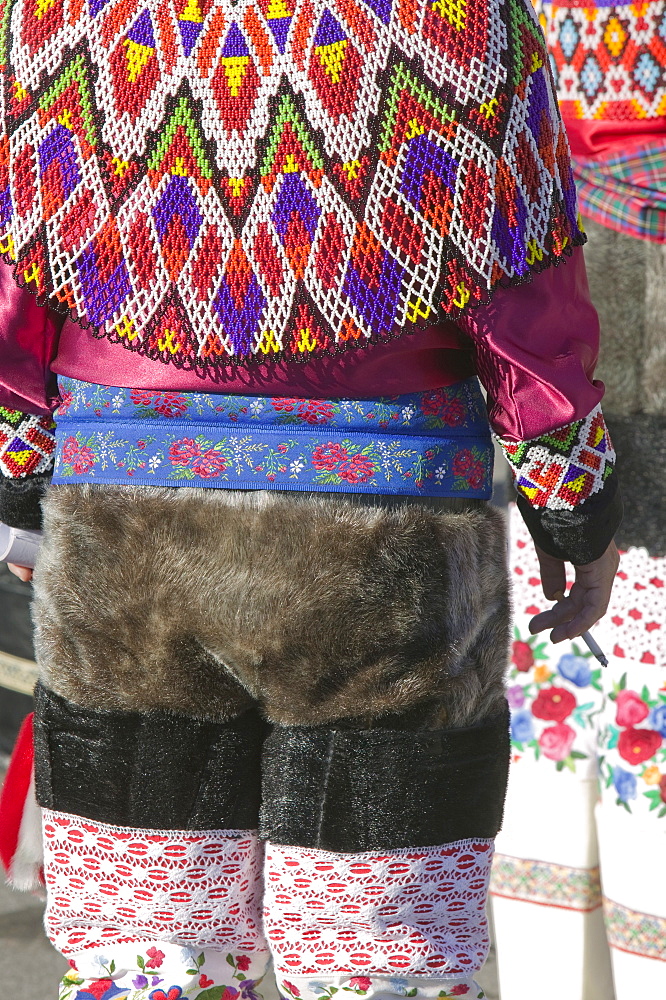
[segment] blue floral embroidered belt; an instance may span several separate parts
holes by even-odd
[[[55,413],[57,446],[53,483],[130,483],[146,485],[373,493],[487,498],[491,497],[493,452],[485,405],[476,377],[439,389],[389,398],[324,400],[154,391],[101,386],[61,377],[59,381],[62,401]]]

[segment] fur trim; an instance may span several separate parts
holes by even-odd
[[[43,864],[42,811],[37,802],[35,794],[35,781],[33,775],[25,802],[19,833],[17,849],[8,873],[8,880],[14,889],[21,891],[39,891],[44,889]]]
[[[21,891],[34,891],[43,887],[42,869],[43,857],[41,811],[35,797],[35,787],[33,769],[33,743],[32,724],[33,716],[29,715],[24,721],[17,738],[0,799],[0,858],[6,870],[8,882],[14,888]]]
[[[35,770],[38,800],[42,806],[104,822],[149,829],[157,820],[164,829],[256,829],[258,822],[262,744],[269,728],[254,708],[233,720],[215,724],[163,711],[127,712],[82,708],[54,694],[39,684],[36,689],[35,731]]]
[[[500,711],[507,654],[509,613],[503,517],[484,503],[456,514],[397,497],[384,507],[352,495],[319,495],[182,488],[52,486],[45,502],[45,540],[35,578],[36,652],[45,685],[81,707],[133,710],[162,709],[214,721],[226,720],[258,702],[269,719],[282,725],[315,725],[353,718],[365,720],[418,709],[422,728],[469,726]]]

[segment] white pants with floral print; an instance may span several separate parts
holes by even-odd
[[[51,941],[70,961],[70,970],[62,982],[59,1000],[275,1000],[280,995],[291,1000],[329,1000],[338,992],[365,998],[419,997],[428,1000],[465,996],[478,1000],[484,994],[473,978],[487,957],[488,941],[485,906],[494,842],[466,840],[433,847],[339,854],[314,849],[263,844],[252,831],[185,831],[143,830],[90,821],[74,815],[44,809],[45,877],[48,893],[45,923]]]
[[[623,557],[607,617],[593,631],[610,662],[603,670],[581,641],[552,645],[546,637],[529,635],[527,621],[547,606],[541,590],[537,561],[522,522],[514,511],[511,526],[511,558],[516,628],[508,695],[511,706],[513,757],[503,830],[498,838],[491,885],[502,997],[508,1000],[561,1000],[564,982],[567,1000],[627,1000],[666,996],[666,639],[666,558],[650,558],[644,550],[632,550]]]

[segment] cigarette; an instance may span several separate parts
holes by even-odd
[[[608,660],[598,644],[589,631],[585,631],[580,637],[585,643],[594,656],[604,668],[608,666]]]
[[[589,631],[585,631],[580,637],[594,656],[603,667],[608,667],[608,660],[601,648]],[[556,600],[559,601],[564,598],[564,594],[560,591],[554,595]]]

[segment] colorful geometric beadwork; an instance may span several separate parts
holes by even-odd
[[[663,0],[649,0],[637,4],[581,3],[576,0],[558,0],[557,4],[543,3],[541,19],[544,26],[560,103],[565,118],[627,120],[663,117],[666,113],[666,11]]]
[[[14,479],[20,479],[32,474],[48,472],[52,466],[55,447],[54,423],[49,418],[27,414],[0,406],[0,475]]]
[[[615,454],[599,405],[585,419],[577,421],[531,440],[516,443],[498,439],[504,453],[512,466],[516,489],[523,494],[533,507],[566,510],[573,510],[602,488],[615,465]]]
[[[582,242],[566,140],[556,109],[542,34],[528,0],[333,0],[42,0],[0,0],[3,133],[0,137],[0,251],[16,265],[17,279],[70,312],[98,336],[179,368],[216,369],[228,362],[309,357],[386,338],[488,299],[497,285],[521,281]]]

